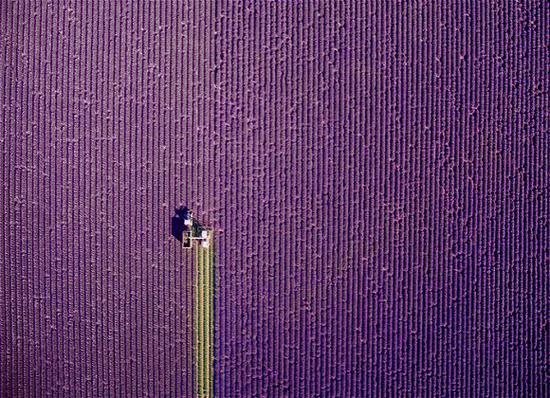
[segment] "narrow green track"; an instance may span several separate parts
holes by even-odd
[[[214,322],[213,311],[214,287],[213,274],[214,252],[214,237],[211,235],[209,248],[204,248],[199,245],[196,246],[196,266],[195,299],[195,367],[195,378],[196,396],[202,398],[213,397],[213,326]]]

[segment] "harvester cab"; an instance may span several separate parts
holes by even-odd
[[[209,231],[194,221],[192,212],[188,211],[184,218],[184,224],[185,228],[182,235],[182,247],[186,249],[191,249],[194,241],[198,241],[203,248],[208,248],[210,245],[210,235]]]

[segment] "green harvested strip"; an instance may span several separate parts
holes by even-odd
[[[212,342],[213,334],[213,322],[214,320],[212,311],[213,307],[213,262],[214,258],[213,253],[213,237],[211,237],[210,247],[206,249],[197,244],[196,253],[196,265],[197,269],[195,291],[196,304],[195,307],[195,339],[196,361],[196,392],[198,397],[204,398],[213,396],[213,346]]]

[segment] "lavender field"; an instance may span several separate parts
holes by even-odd
[[[0,397],[192,397],[196,395],[193,341],[194,259],[172,235],[172,217],[182,205],[193,209],[197,218],[215,232],[214,358],[213,381],[215,397],[548,397],[549,285],[549,10],[546,1],[297,1],[0,1]]]

